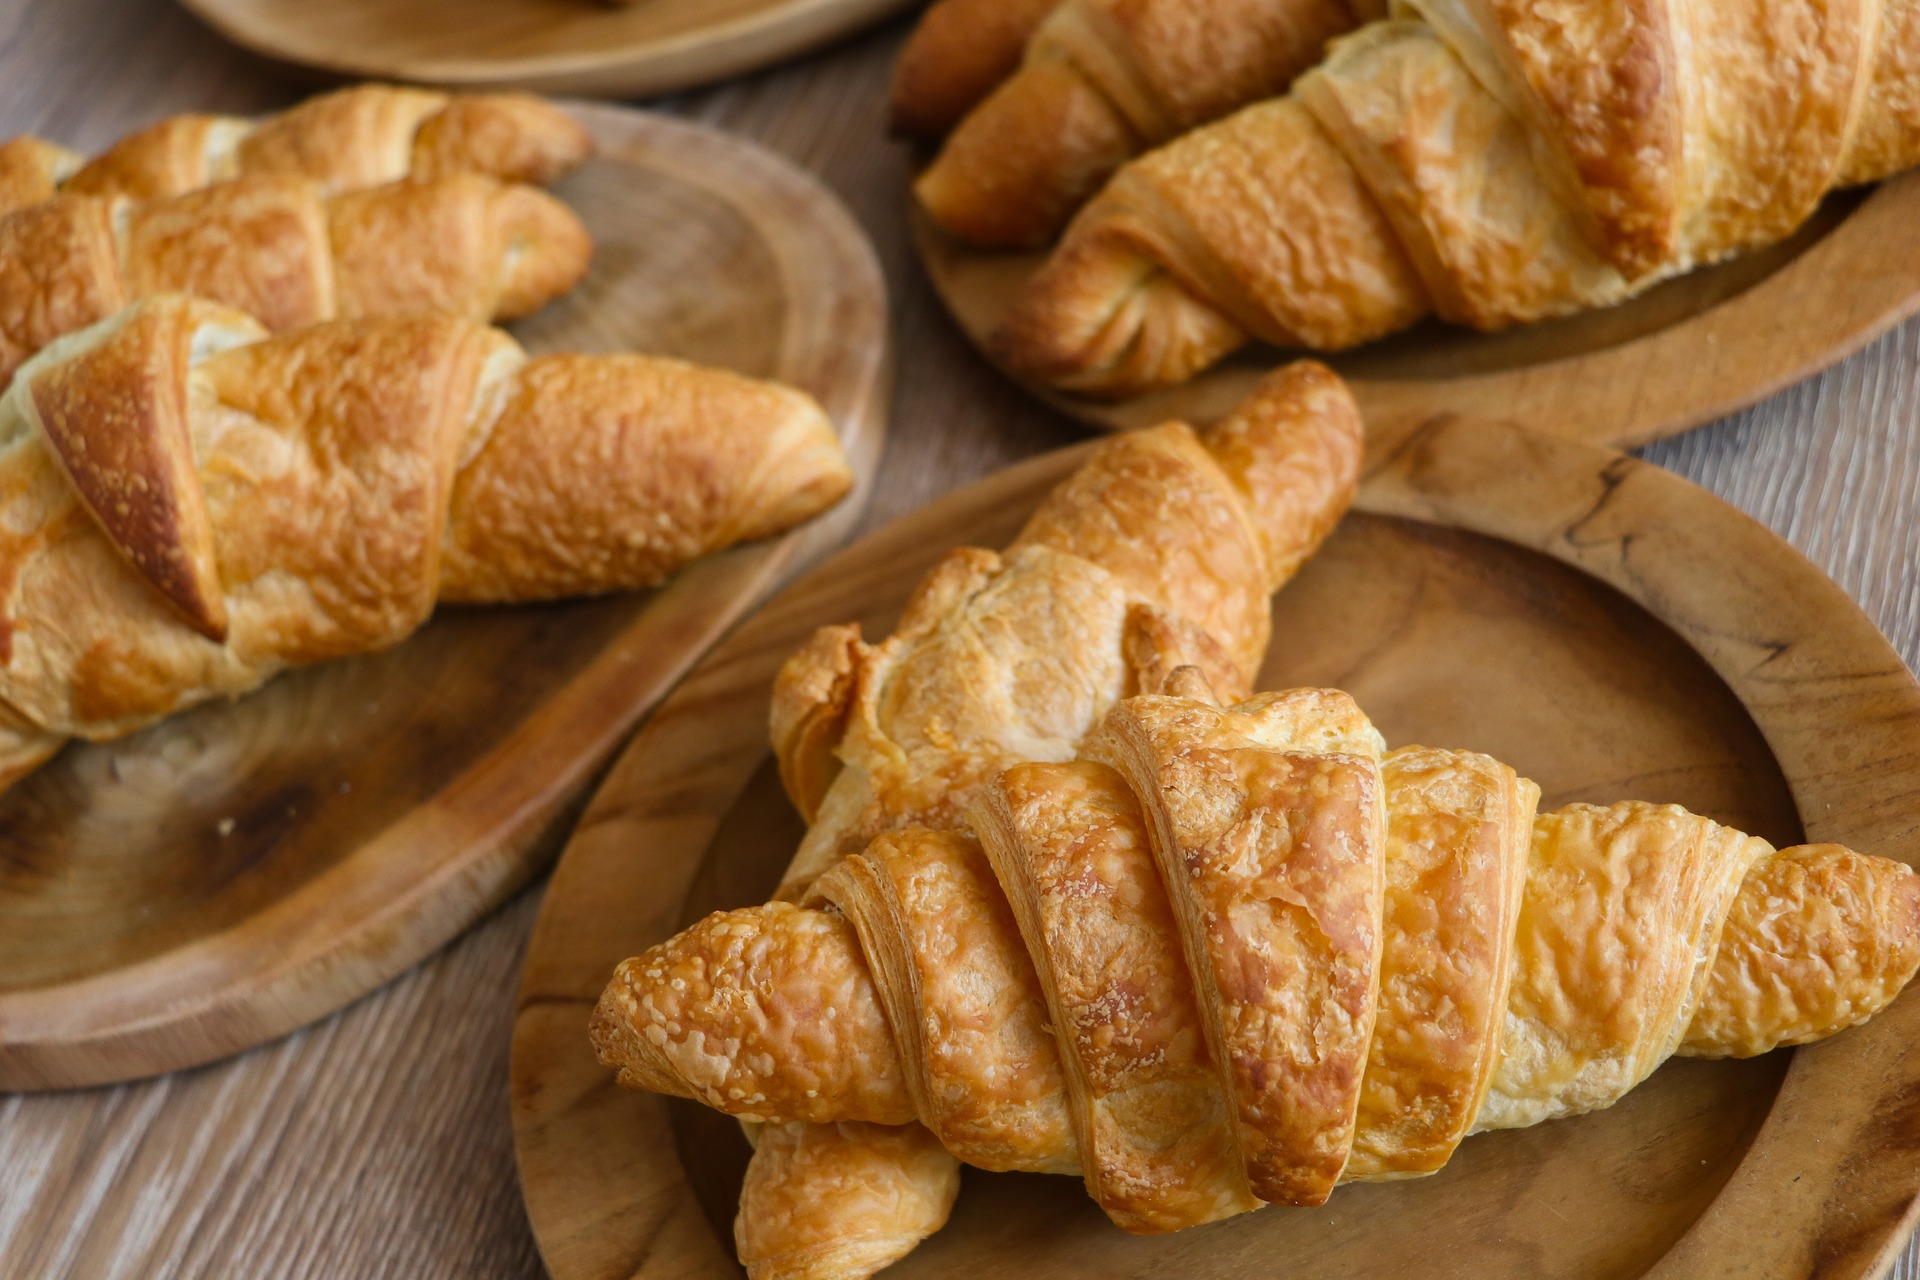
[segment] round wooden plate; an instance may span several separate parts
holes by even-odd
[[[1275,641],[1258,686],[1336,685],[1353,691],[1393,744],[1420,742],[1491,751],[1543,785],[1543,807],[1632,797],[1677,802],[1783,844],[1810,837],[1911,858],[1920,810],[1920,685],[1846,595],[1768,530],[1683,479],[1611,452],[1510,427],[1447,418],[1376,439],[1357,510],[1274,605]],[[952,1223],[888,1276],[1208,1276],[1297,1275],[1464,1277],[1836,1277],[1874,1274],[1905,1239],[1920,1188],[1920,997],[1909,994],[1873,1022],[1817,1047],[1740,1062],[1674,1061],[1605,1113],[1472,1139],[1436,1178],[1341,1189],[1321,1211],[1270,1210],[1168,1237],[1129,1238],[1108,1223],[1075,1179],[968,1172]],[[555,1280],[735,1275],[729,1232],[747,1147],[733,1122],[694,1104],[620,1090],[587,1045],[587,1014],[615,964],[711,909],[759,901],[774,887],[800,833],[765,743],[772,674],[816,625],[860,618],[870,638],[882,635],[923,570],[955,543],[1001,546],[1082,449],[1016,467],[885,528],[788,589],[700,664],[632,743],[590,805],[554,874],[526,961],[512,1049],[512,1109],[523,1190],[541,1250]]]
[[[652,96],[739,75],[816,48],[905,8],[912,0],[638,0],[623,8],[598,0],[210,0],[181,0],[186,7],[229,39],[261,55],[339,77],[389,79],[466,88],[500,88],[606,97]]]
[[[773,587],[846,536],[859,514],[881,445],[889,368],[884,287],[872,250],[846,211],[814,181],[766,153],[703,127],[624,109],[580,107],[600,155],[558,187],[596,236],[595,264],[579,289],[516,330],[533,351],[641,349],[787,379],[817,395],[838,425],[862,480],[855,496],[801,531],[700,561],[655,592],[539,607],[446,610],[396,650],[285,675],[241,702],[207,706],[117,743],[74,747],[0,799],[0,1090],[50,1088],[131,1078],[210,1060],[274,1037],[332,1011],[437,949],[546,864],[577,801],[626,733],[708,646]]]
[[[1326,359],[1349,380],[1371,426],[1413,423],[1443,412],[1525,421],[1544,432],[1624,448],[1682,432],[1755,402],[1850,354],[1920,307],[1920,172],[1896,178],[1870,192],[1838,192],[1790,241],[1674,279],[1625,304],[1496,334],[1483,334],[1430,320],[1408,332]],[[1044,255],[989,252],[946,237],[915,209],[915,241],[937,291],[972,341],[984,344]],[[1030,388],[1061,410],[1094,426],[1122,430],[1178,419],[1204,426],[1242,400],[1262,374],[1296,354],[1256,346],[1174,388],[1117,404]]]

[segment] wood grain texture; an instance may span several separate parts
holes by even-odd
[[[1625,448],[1673,435],[1747,406],[1844,358],[1920,308],[1920,239],[1909,230],[1920,211],[1920,174],[1909,173],[1868,192],[1838,192],[1800,231],[1781,244],[1679,277],[1621,305],[1485,335],[1430,319],[1408,332],[1328,358],[1350,383],[1370,423],[1408,423],[1442,412],[1507,417],[1573,439]],[[945,236],[917,212],[913,220],[917,246],[937,291],[970,338],[984,345],[1043,256],[983,251]],[[1091,425],[1111,429],[1145,426],[1176,417],[1203,424],[1222,416],[1288,354],[1257,346],[1226,360],[1183,385],[1128,401],[1106,402],[1035,389],[1049,404]]]
[[[1610,452],[1504,426],[1450,418],[1375,435],[1355,512],[1274,602],[1273,644],[1255,689],[1327,684],[1351,691],[1392,742],[1485,750],[1541,784],[1543,807],[1637,798],[1679,804],[1784,846],[1807,838],[1911,857],[1920,816],[1920,684],[1843,593],[1765,528],[1668,473]],[[1074,1179],[969,1177],[952,1225],[896,1268],[899,1275],[1247,1275],[1279,1256],[1310,1274],[1383,1274],[1417,1262],[1422,1275],[1491,1277],[1659,1275],[1776,1277],[1876,1275],[1905,1239],[1920,1187],[1911,1096],[1920,1071],[1905,1052],[1920,1021],[1920,999],[1902,1000],[1870,1025],[1786,1058],[1663,1070],[1618,1107],[1577,1120],[1475,1140],[1435,1179],[1343,1192],[1317,1213],[1270,1212],[1147,1241],[1114,1230]],[[580,1033],[613,965],[710,910],[761,900],[779,880],[799,831],[775,782],[763,725],[774,672],[817,626],[859,617],[869,637],[883,635],[918,578],[953,544],[999,546],[1085,451],[1071,450],[1017,466],[873,534],[785,591],[687,676],[610,771],[561,856],[529,948],[511,1066],[522,1183],[545,1261],[557,1280],[726,1273],[744,1141],[696,1105],[622,1091]]]
[[[0,1089],[67,1087],[154,1074],[227,1056],[329,1013],[437,949],[539,870],[579,796],[623,737],[699,654],[774,585],[835,544],[856,521],[866,488],[813,526],[699,561],[654,592],[515,609],[447,609],[397,649],[289,674],[240,702],[211,704],[117,743],[76,747],[0,798]],[[863,479],[870,480],[880,450],[888,359],[884,288],[867,243],[831,196],[768,154],[685,122],[613,107],[579,107],[600,154],[557,187],[596,236],[596,265],[577,291],[517,328],[533,352],[633,349],[684,356],[790,382],[815,393],[836,423]]]
[[[520,1201],[506,1106],[507,1057],[516,975],[540,891],[535,887],[433,957],[325,1022],[221,1064],[135,1085],[0,1099],[0,1278],[247,1276],[529,1279],[544,1275]],[[808,61],[664,104],[667,110],[741,132],[824,176],[874,239],[888,280],[902,360],[888,447],[865,525],[877,525],[1012,461],[1083,438],[1082,430],[993,374],[946,316],[914,260],[903,199],[912,157],[881,142],[887,73],[908,26],[904,21]],[[1854,597],[1912,665],[1920,652],[1920,444],[1920,323],[1909,323],[1814,380],[1703,430],[1652,447],[1645,456],[1704,484],[1787,537]],[[221,42],[169,0],[0,0],[0,129],[31,129],[97,148],[158,114],[189,109],[266,110],[294,100],[297,90]],[[1898,1280],[1920,1276],[1909,1254],[1893,1270]]]
[[[332,76],[611,97],[647,95],[688,88],[763,67],[821,46],[904,8],[912,0],[633,0],[618,6],[599,0],[338,0],[322,5],[303,0],[180,0],[228,38],[264,56]]]

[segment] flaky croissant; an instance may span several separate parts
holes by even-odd
[[[243,312],[166,294],[57,341],[22,367],[0,405],[0,786],[35,768],[70,738],[113,739],[209,698],[246,694],[283,668],[392,646],[425,622],[437,602],[530,601],[651,586],[695,557],[805,521],[847,492],[852,476],[830,422],[806,394],[729,373],[635,355],[528,357],[505,333],[445,315],[334,322],[275,338]]]
[[[890,87],[890,128],[896,135],[931,139],[943,136],[972,108],[1018,68],[1029,38],[1060,0],[937,0],[926,9],[896,60]]]
[[[593,248],[585,228],[564,204],[536,188],[466,173],[323,196],[319,185],[300,177],[246,177],[167,199],[140,203],[121,197],[61,195],[0,216],[0,386],[31,355],[60,335],[91,325],[139,298],[170,292],[186,293],[246,311],[277,333],[329,320],[441,312],[480,322],[524,317],[574,286],[586,269]]]
[[[913,828],[884,835],[818,882],[815,910],[784,903],[714,915],[621,967],[594,1015],[596,1041],[627,1082],[768,1121],[921,1120],[962,1160],[987,1168],[1079,1173],[1110,1218],[1130,1232],[1167,1232],[1273,1204],[1320,1205],[1340,1180],[1401,1178],[1439,1170],[1464,1136],[1608,1107],[1671,1055],[1745,1056],[1834,1034],[1879,1012],[1920,969],[1920,878],[1903,864],[1824,844],[1781,850],[1668,804],[1575,805],[1536,817],[1537,787],[1485,755],[1413,746],[1390,752],[1350,698],[1334,690],[1293,690],[1221,708],[1191,668],[1172,677],[1173,693],[1121,702],[1075,762],[1017,765],[984,791],[968,833]]]
[[[1433,312],[1449,321],[1489,330],[1619,301],[1660,279],[1786,237],[1832,188],[1878,180],[1920,160],[1920,96],[1912,92],[1912,69],[1920,64],[1920,2],[1876,0],[1815,10],[1788,0],[1737,0],[1695,5],[1598,4],[1578,23],[1556,9],[1502,0],[1410,0],[1410,17],[1374,24],[1343,40],[1291,93],[1199,129],[1125,167],[1084,210],[992,339],[997,357],[1022,376],[1083,393],[1121,397],[1180,382],[1250,340],[1331,351],[1380,337]]]
[[[584,161],[593,147],[587,132],[561,109],[537,97],[518,94],[457,95],[381,85],[359,85],[321,95],[262,120],[206,115],[175,116],[127,137],[93,160],[41,139],[20,136],[0,146],[0,214],[53,196],[57,191],[150,200],[180,195],[241,175],[310,178],[330,194],[377,186],[403,179],[474,173],[514,182],[547,184]]]
[[[810,825],[779,894],[796,897],[823,871],[883,831],[911,824],[956,826],[978,789],[1014,762],[1067,758],[1117,698],[1158,684],[1178,665],[1197,664],[1222,689],[1244,692],[1266,653],[1271,596],[1324,539],[1352,500],[1362,448],[1361,422],[1344,384],[1322,365],[1301,362],[1272,375],[1231,416],[1201,435],[1174,423],[1107,443],[1046,499],[1004,553],[964,547],[951,553],[923,579],[889,639],[869,646],[854,625],[823,628],[784,666],[774,687],[770,728],[784,783]]]
[[[1202,434],[1172,424],[1106,442],[1044,501],[1006,552],[962,549],[945,558],[921,583],[889,639],[869,646],[854,627],[825,627],[783,667],[774,687],[771,729],[783,782],[811,827],[780,892],[799,898],[819,875],[881,833],[916,824],[958,826],[971,802],[1009,765],[1031,759],[1068,760],[1109,707],[1128,694],[1156,689],[1182,664],[1199,663],[1223,688],[1244,689],[1264,654],[1270,625],[1269,594],[1293,574],[1346,510],[1357,484],[1363,437],[1357,410],[1341,381],[1322,366],[1304,363],[1271,374],[1235,412]],[[957,1187],[954,1158],[925,1129],[861,1121],[816,1125],[799,1121],[762,1130],[743,1187],[735,1244],[754,1278],[864,1276],[905,1254],[945,1221]],[[805,1033],[826,1044],[861,1015],[847,992],[825,991]],[[904,1107],[879,1118],[898,1125],[914,1115]]]
[[[1385,12],[1380,0],[1065,0],[1029,39],[1021,67],[963,119],[913,188],[920,204],[939,228],[963,240],[994,247],[1036,247],[1056,238],[1076,209],[1126,161],[1150,147],[1280,91],[1320,59],[1327,41]]]

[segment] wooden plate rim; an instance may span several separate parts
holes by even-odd
[[[780,594],[700,663],[630,744],[600,788],[562,855],[528,949],[516,1013],[511,1072],[516,1157],[534,1234],[555,1280],[620,1275],[738,1274],[686,1181],[662,1099],[622,1094],[586,1050],[585,1018],[606,976],[569,961],[560,937],[608,927],[580,909],[599,868],[646,857],[656,889],[645,902],[597,903],[620,914],[617,930],[629,954],[669,934],[719,822],[766,757],[763,701],[774,669],[815,624],[858,615],[861,596],[905,546],[952,543],[951,526],[993,508],[1035,503],[1092,446],[1040,456],[954,493],[865,537]],[[1735,508],[1675,475],[1612,451],[1495,422],[1443,415],[1376,438],[1357,510],[1452,526],[1533,549],[1604,581],[1648,610],[1695,648],[1746,706],[1779,762],[1810,840],[1838,840],[1912,861],[1920,825],[1920,683],[1852,600],[1786,542]],[[1668,1278],[1881,1275],[1909,1236],[1920,1208],[1920,1118],[1914,1115],[1920,1063],[1904,1052],[1920,1030],[1920,999],[1908,995],[1866,1026],[1796,1053],[1765,1122],[1720,1194],[1648,1274]],[[624,1143],[637,1184],[617,1186],[580,1156],[593,1145],[582,1129],[614,1101],[645,1128],[644,1144]],[[553,1036],[580,1036],[554,1067]],[[1768,620],[1759,633],[1725,625],[1727,620]],[[1542,473],[1572,480],[1555,497]]]
[[[778,585],[845,540],[864,510],[884,436],[892,370],[884,281],[872,247],[849,213],[818,181],[770,153],[705,126],[628,108],[568,103],[603,147],[726,199],[758,194],[804,211],[781,237],[765,239],[798,313],[823,319],[787,324],[777,363],[781,377],[816,393],[835,422],[860,479],[855,492],[831,513],[787,535],[698,561],[659,589],[643,612],[500,744],[398,821],[293,893],[218,932],[135,963],[74,980],[0,994],[0,1091],[76,1087],[158,1074],[237,1053],[325,1016],[425,958],[489,911],[540,869],[543,838],[642,716],[728,628]]]
[[[1410,424],[1442,412],[1523,421],[1540,431],[1624,449],[1686,431],[1755,403],[1852,354],[1920,308],[1920,239],[1910,232],[1920,213],[1920,173],[1909,173],[1882,183],[1826,235],[1779,269],[1729,298],[1677,323],[1612,346],[1500,371],[1449,378],[1348,378],[1370,423]],[[981,351],[996,318],[960,298],[958,265],[972,265],[1008,256],[972,248],[942,234],[916,207],[912,219],[915,248],[944,307]],[[1206,419],[1189,407],[1214,370],[1183,386],[1131,401],[1107,403],[1069,395],[1014,378],[1033,394],[1079,421],[1107,430],[1131,429],[1175,418]],[[1649,396],[1636,390],[1650,384],[1657,389]]]
[[[645,97],[678,91],[757,70],[804,53],[880,21],[908,7],[913,0],[778,0],[750,13],[676,35],[617,44],[603,50],[496,58],[453,57],[408,61],[380,56],[375,49],[347,58],[310,53],[280,37],[254,13],[249,0],[179,0],[183,6],[227,40],[261,56],[342,79],[379,78],[469,88],[493,88],[617,97]],[[575,0],[591,6],[600,0]]]

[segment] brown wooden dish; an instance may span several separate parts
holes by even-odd
[[[579,290],[516,329],[529,349],[662,352],[792,382],[818,396],[839,427],[862,482],[855,496],[810,527],[700,561],[655,592],[538,607],[446,610],[396,650],[288,674],[241,702],[207,706],[120,742],[76,747],[0,798],[0,1090],[59,1087],[132,1078],[209,1060],[252,1046],[328,1013],[439,948],[546,864],[575,802],[634,724],[710,644],[771,589],[844,537],[858,517],[883,437],[889,364],[883,283],[870,247],[842,206],[813,181],[766,153],[700,126],[617,108],[579,107],[600,154],[557,188],[596,236],[596,262]]]
[[[1444,412],[1504,417],[1573,439],[1625,448],[1682,432],[1755,402],[1850,354],[1920,308],[1920,239],[1909,231],[1920,210],[1920,175],[1908,174],[1867,192],[1838,192],[1797,235],[1779,245],[1677,278],[1621,305],[1488,335],[1430,320],[1413,330],[1327,359],[1348,381],[1370,424],[1405,424]],[[947,237],[916,211],[916,244],[936,290],[970,339],[983,345],[1043,256],[982,250]],[[1243,399],[1260,376],[1293,355],[1256,346],[1216,366],[1186,384],[1130,401],[1104,402],[1033,388],[1047,402],[1092,426],[1125,430],[1175,418],[1208,424]]]
[[[338,77],[389,79],[462,88],[513,88],[537,92],[632,98],[666,93],[749,72],[818,47],[903,9],[909,0],[646,0],[620,7],[593,0],[339,0],[321,5],[302,0],[183,0],[184,6],[228,38],[264,56]]]
[[[1392,743],[1437,742],[1492,753],[1541,783],[1543,806],[1631,797],[1674,802],[1773,841],[1830,840],[1894,857],[1908,856],[1920,794],[1920,685],[1848,597],[1770,531],[1683,479],[1609,451],[1500,424],[1449,418],[1376,431],[1357,509],[1274,604],[1274,643],[1257,688],[1334,684],[1353,693]],[[1920,1001],[1909,995],[1869,1024],[1815,1047],[1739,1062],[1673,1061],[1613,1109],[1548,1125],[1472,1138],[1435,1178],[1341,1189],[1322,1210],[1272,1209],[1166,1237],[1128,1237],[1112,1226],[1073,1178],[967,1173],[951,1225],[887,1275],[1190,1276],[1304,1275],[1786,1277],[1876,1275],[1905,1241],[1920,1184],[1912,1098],[1920,1069],[1907,1047],[1920,1029]],[[735,1274],[730,1227],[748,1147],[733,1122],[696,1104],[618,1089],[587,1043],[587,1016],[615,964],[710,910],[761,901],[776,883],[803,828],[782,794],[767,740],[768,695],[775,670],[817,625],[861,619],[869,638],[884,634],[921,573],[954,544],[1001,545],[1084,451],[1039,458],[944,499],[861,541],[785,592],[696,667],[613,768],[561,857],[529,950],[513,1038],[512,1105],[522,1185],[541,1251],[556,1280]]]

